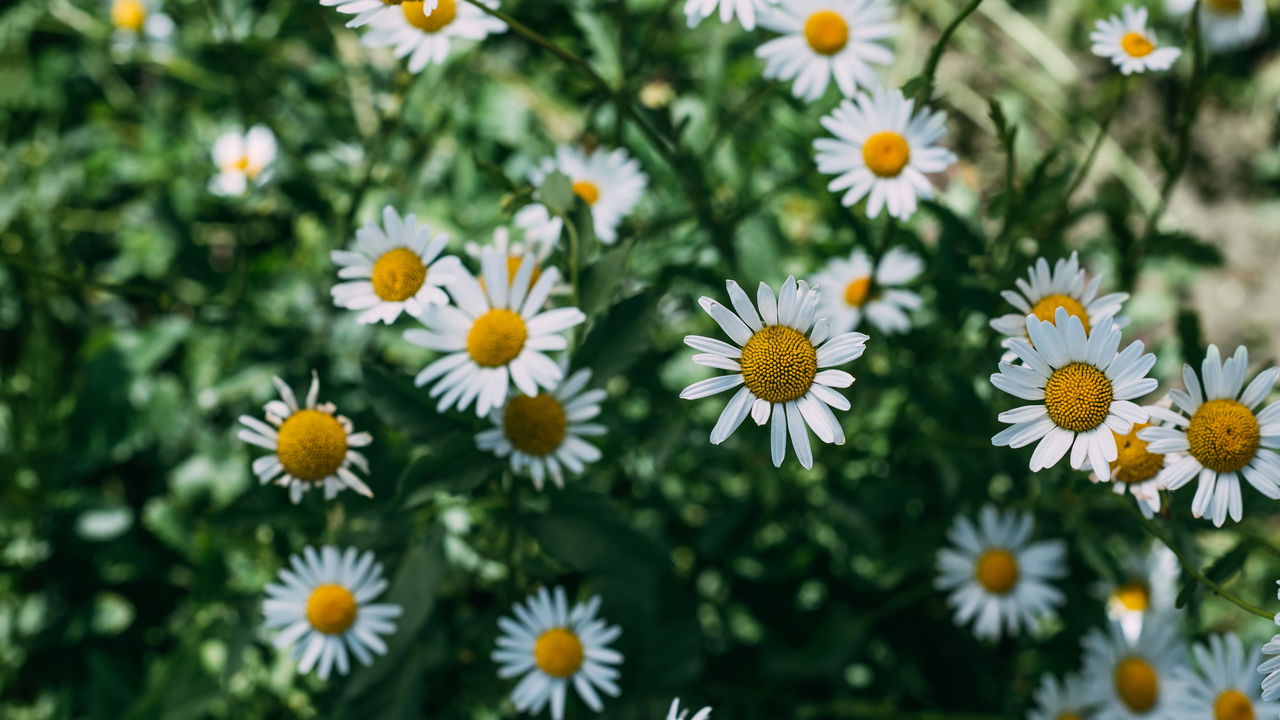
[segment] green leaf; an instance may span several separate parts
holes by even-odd
[[[579,307],[590,319],[605,308],[616,292],[625,276],[627,263],[631,250],[631,242],[623,241],[622,243],[605,251],[589,266],[583,272],[579,297]]]
[[[596,384],[602,384],[629,368],[651,344],[651,336],[656,316],[653,310],[657,300],[657,292],[645,291],[621,301],[615,305],[597,321],[575,355],[575,364],[581,367],[590,367],[593,371]]]
[[[562,172],[556,171],[546,177],[538,191],[539,200],[548,208],[552,215],[566,216],[577,200],[572,188],[572,180]]]
[[[1251,543],[1249,540],[1242,540],[1233,548],[1216,559],[1204,573],[1207,578],[1216,583],[1223,584],[1240,571],[1248,555]]]
[[[1153,237],[1148,247],[1150,256],[1176,257],[1201,266],[1220,267],[1225,264],[1225,259],[1220,249],[1216,246],[1205,242],[1188,233],[1182,232],[1160,233]]]

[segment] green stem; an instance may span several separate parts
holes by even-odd
[[[919,104],[927,103],[932,98],[937,68],[948,44],[962,22],[977,9],[983,0],[971,0],[950,23],[943,30],[937,42],[933,46],[927,59],[921,75],[923,82],[915,96]]]
[[[1097,133],[1083,161],[1076,169],[1064,193],[1058,210],[1050,224],[1050,232],[1054,231],[1059,227],[1070,211],[1070,200],[1086,178],[1104,142],[1108,136],[1109,127],[1116,116],[1127,94],[1128,86],[1128,77],[1120,79],[1120,86],[1113,103],[1099,124]]]

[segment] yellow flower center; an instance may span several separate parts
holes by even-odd
[[[1141,582],[1133,581],[1117,587],[1113,594],[1113,598],[1128,611],[1141,612],[1146,611],[1149,606],[1149,592],[1147,586]]]
[[[344,586],[333,584],[324,584],[316,587],[308,598],[306,608],[307,618],[312,627],[319,632],[331,635],[341,634],[351,627],[357,617],[357,602],[353,594]]]
[[[405,19],[414,26],[428,33],[434,33],[439,32],[454,21],[457,13],[456,0],[440,0],[436,8],[429,16],[424,13],[424,3],[417,0],[405,0],[401,5]]]
[[[841,51],[847,44],[849,36],[849,27],[844,18],[838,13],[831,10],[821,10],[810,15],[805,24],[804,31],[805,37],[809,45],[816,53],[824,55],[833,55]]]
[[[515,255],[509,255],[507,259],[508,283],[512,284],[522,265],[522,257]],[[541,273],[540,268],[535,261],[529,280],[530,287],[538,281]]]
[[[1090,331],[1090,323],[1087,311],[1081,303],[1070,296],[1059,294],[1045,296],[1033,306],[1030,314],[1035,315],[1040,321],[1054,322],[1056,311],[1059,307],[1066,309],[1069,315],[1079,318],[1086,333]]]
[[[378,297],[385,301],[397,302],[406,300],[412,297],[420,290],[426,279],[427,271],[418,254],[404,247],[397,247],[383,254],[374,264],[371,275],[371,282]]]
[[[141,0],[115,0],[112,4],[110,10],[110,18],[113,25],[117,28],[134,32],[140,31],[143,27],[146,19],[147,11]]]
[[[296,478],[309,481],[319,481],[333,474],[343,464],[348,447],[346,431],[331,414],[317,410],[306,409],[296,412],[286,419],[278,431],[277,454],[286,472]]]
[[[795,400],[803,396],[810,389],[817,372],[816,350],[805,335],[794,329],[783,325],[769,325],[754,334],[743,347],[740,362],[745,385],[755,396],[772,403],[781,403]]]
[[[566,435],[567,417],[559,400],[552,395],[544,392],[534,396],[518,395],[509,400],[505,409],[503,425],[506,436],[515,448],[527,454],[540,457],[548,455],[560,447]]]
[[[569,629],[556,627],[547,630],[537,638],[534,648],[534,657],[537,667],[550,676],[560,678],[566,678],[575,674],[582,665],[584,657],[584,648],[578,636]]]
[[[1020,573],[1017,561],[1013,554],[1007,550],[1000,548],[994,548],[984,551],[979,557],[975,567],[975,578],[982,587],[990,593],[1002,595],[1008,593],[1015,587]]]
[[[1130,656],[1120,661],[1116,666],[1114,673],[1114,684],[1117,695],[1130,710],[1137,713],[1146,713],[1154,707],[1159,695],[1159,679],[1155,668],[1144,659]]]
[[[1242,10],[1242,0],[1205,0],[1205,5],[1212,11],[1219,14],[1236,15],[1240,14]]]
[[[1244,693],[1237,689],[1231,688],[1220,693],[1214,703],[1214,720],[1255,720],[1255,714],[1252,702]]]
[[[468,334],[467,341],[467,349],[474,362],[485,367],[497,367],[505,365],[518,356],[527,338],[527,329],[523,319],[519,314],[508,309],[492,309],[475,320]]]
[[[1119,482],[1136,483],[1148,480],[1155,476],[1163,466],[1164,455],[1147,452],[1147,443],[1138,437],[1139,431],[1150,426],[1150,423],[1139,423],[1132,426],[1132,431],[1124,436],[1113,432],[1117,448],[1117,459],[1111,463],[1114,479]]]
[[[867,299],[871,284],[871,276],[854,279],[846,287],[844,293],[845,302],[850,306],[855,307],[860,307]]]
[[[910,160],[910,148],[905,138],[896,132],[884,131],[872,135],[866,139],[862,148],[863,158],[866,165],[877,176],[887,178],[897,177]]]
[[[1103,423],[1107,416],[1113,397],[1113,386],[1104,373],[1094,366],[1077,362],[1058,369],[1048,378],[1045,387],[1045,406],[1050,419],[1058,426],[1077,432],[1092,430]]]
[[[596,183],[586,180],[581,180],[573,183],[572,188],[574,193],[589,205],[593,205],[597,203],[600,198],[601,192],[599,187]]]
[[[1156,48],[1149,38],[1142,34],[1137,32],[1129,32],[1122,37],[1120,43],[1124,51],[1132,57],[1143,57],[1149,54]]]
[[[1202,466],[1218,472],[1235,472],[1246,466],[1253,458],[1260,444],[1261,435],[1257,419],[1250,410],[1236,400],[1228,399],[1218,399],[1205,402],[1190,419],[1187,434],[1191,454]]]

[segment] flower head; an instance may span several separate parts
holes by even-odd
[[[720,21],[727,24],[736,16],[745,30],[754,30],[756,23],[756,18],[770,6],[775,4],[780,0],[685,0],[684,11],[689,27],[693,27],[706,18],[718,13]]]
[[[404,0],[320,0],[321,5],[335,8],[338,12],[356,16],[346,23],[346,27],[355,28],[370,24],[384,15],[404,12],[400,6]],[[443,0],[424,0],[416,4],[421,5],[419,10],[424,17],[430,17]],[[456,12],[456,5],[451,4],[446,1],[446,12]]]
[[[1092,708],[1087,700],[1084,679],[1076,674],[1070,674],[1057,681],[1052,675],[1044,674],[1034,694],[1035,708],[1028,715],[1028,720],[1081,720],[1092,716],[1091,712]]]
[[[242,195],[251,185],[260,186],[270,179],[277,148],[276,138],[269,129],[262,125],[255,125],[245,134],[235,130],[222,134],[214,144],[212,151],[213,160],[220,172],[212,178],[209,184],[210,191],[219,195]]]
[[[710,716],[712,711],[710,707],[706,707],[696,712],[691,718],[689,715],[690,709],[681,710],[679,706],[679,699],[677,698],[672,701],[666,720],[707,720]]]
[[[919,257],[896,246],[890,249],[874,266],[867,253],[856,248],[847,259],[839,258],[832,260],[812,281],[813,286],[822,289],[818,315],[828,318],[833,332],[844,332],[858,328],[863,317],[885,334],[905,332],[911,325],[908,313],[921,307],[922,301],[918,294],[900,287],[913,281],[922,273],[924,266]]]
[[[1177,679],[1182,671],[1184,649],[1175,636],[1175,622],[1165,615],[1144,623],[1137,639],[1129,639],[1117,623],[1112,623],[1107,633],[1097,628],[1091,631],[1082,641],[1087,700],[1097,708],[1095,717],[1101,720],[1137,720],[1169,717],[1178,693]]]
[[[1179,48],[1159,47],[1155,33],[1147,26],[1148,12],[1145,7],[1135,9],[1132,5],[1125,5],[1120,15],[1097,21],[1095,30],[1091,33],[1092,51],[1097,56],[1107,58],[1126,75],[1148,71],[1162,71],[1170,68],[1182,53]]]
[[[1250,46],[1267,35],[1268,27],[1266,0],[1200,0],[1199,27],[1208,49],[1214,52],[1227,52]],[[1166,0],[1166,8],[1175,15],[1187,16],[1196,4],[1196,0]]]
[[[872,88],[880,84],[872,65],[890,65],[893,60],[893,53],[881,43],[896,34],[897,28],[893,21],[893,10],[886,0],[788,0],[788,2],[767,8],[761,19],[761,26],[782,35],[759,47],[756,54],[765,61],[764,77],[793,82],[793,95],[810,102],[820,99],[833,79],[842,94],[851,98],[859,87]]]
[[[636,206],[646,189],[648,180],[637,161],[623,147],[608,151],[596,148],[585,153],[571,146],[560,146],[553,157],[544,159],[530,177],[534,185],[540,187],[551,173],[559,172],[569,177],[574,194],[590,207],[595,235],[606,245],[617,242],[617,228]],[[553,217],[544,205],[535,203],[520,209],[515,218],[515,225],[522,229],[530,242],[551,247],[559,241],[563,223],[559,217]]]
[[[391,12],[382,12],[368,19],[373,29],[361,41],[368,47],[391,47],[398,58],[409,57],[408,68],[411,73],[421,72],[429,63],[442,64],[448,59],[454,40],[480,41],[492,34],[504,32],[507,25],[465,0],[438,0],[435,9],[429,12],[422,0],[402,0]],[[486,7],[497,8],[500,0],[481,0]]]
[[[1181,675],[1180,692],[1173,704],[1172,720],[1196,720],[1200,718],[1212,718],[1216,720],[1248,720],[1254,718],[1272,718],[1280,716],[1280,702],[1263,701],[1254,670],[1262,660],[1262,651],[1256,646],[1247,652],[1239,637],[1234,634],[1216,634],[1208,637],[1207,642],[1195,644],[1191,649],[1197,665],[1196,671],[1188,668]]]

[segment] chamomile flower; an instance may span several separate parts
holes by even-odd
[[[1084,679],[1076,674],[1068,674],[1059,681],[1052,676],[1045,673],[1033,695],[1035,708],[1028,713],[1027,720],[1080,720],[1090,716],[1091,707],[1086,698]]]
[[[1028,542],[1034,526],[1030,514],[1009,511],[1001,512],[989,504],[980,511],[977,526],[966,517],[958,516],[946,535],[953,546],[940,549],[937,558],[938,575],[934,584],[939,590],[950,591],[947,604],[954,608],[956,624],[964,625],[974,620],[973,631],[978,638],[992,639],[1031,630],[1041,618],[1054,614],[1055,608],[1063,603],[1065,595],[1047,582],[1065,575],[1065,545],[1060,540]]]
[[[1020,448],[1039,441],[1029,463],[1032,472],[1053,466],[1070,450],[1070,466],[1079,470],[1087,461],[1101,482],[1111,480],[1111,462],[1118,460],[1117,434],[1129,434],[1133,423],[1147,422],[1149,412],[1131,401],[1156,389],[1157,381],[1145,376],[1157,360],[1153,354],[1145,353],[1142,341],[1136,341],[1117,353],[1122,334],[1107,317],[1086,335],[1081,319],[1059,307],[1054,322],[1042,321],[1032,314],[1025,319],[1031,341],[1012,340],[1011,348],[1024,365],[999,362],[999,372],[991,376],[991,382],[1000,390],[1033,403],[1000,413],[997,420],[1012,425],[991,438],[994,445]]]
[[[247,415],[241,415],[239,421],[247,427],[238,431],[238,437],[245,442],[270,450],[272,454],[258,458],[252,464],[252,470],[263,484],[270,482],[288,488],[291,501],[296,504],[309,489],[323,487],[326,499],[331,499],[346,487],[371,498],[373,492],[351,469],[352,464],[368,474],[368,461],[356,448],[369,445],[373,439],[368,432],[355,432],[349,419],[336,413],[333,403],[317,403],[319,388],[318,376],[314,372],[304,404],[300,406],[291,388],[279,376],[272,379],[283,400],[272,400],[265,405],[267,423]]]
[[[605,244],[616,243],[618,226],[638,203],[647,186],[647,177],[636,160],[622,147],[609,151],[597,147],[585,153],[571,146],[559,146],[552,158],[545,159],[530,175],[531,182],[539,188],[550,174],[559,171],[571,179],[573,192],[590,207],[595,235]],[[515,218],[515,225],[525,231],[528,241],[554,246],[558,241],[563,227],[562,219],[552,216],[543,204],[533,204],[520,209]]]
[[[503,679],[523,676],[512,692],[511,698],[519,712],[540,713],[549,703],[553,720],[563,720],[568,687],[572,685],[581,699],[596,713],[603,711],[600,692],[616,698],[620,692],[617,682],[622,655],[609,647],[621,634],[620,628],[608,625],[597,616],[601,601],[598,596],[570,608],[564,588],[556,587],[552,593],[543,588],[536,594],[513,606],[514,618],[504,617],[498,621],[503,632],[491,657],[500,667],[498,674]]]
[[[749,414],[759,426],[771,421],[771,454],[774,467],[780,466],[785,455],[788,435],[802,467],[812,468],[813,457],[806,425],[825,443],[844,444],[846,434],[830,408],[849,410],[850,402],[833,388],[848,388],[855,378],[845,371],[830,369],[861,357],[868,335],[855,332],[832,335],[827,318],[815,319],[820,294],[806,283],[789,276],[776,296],[770,286],[761,282],[757,294],[758,309],[732,279],[726,282],[733,310],[706,296],[698,302],[735,344],[690,334],[684,343],[701,352],[692,358],[698,364],[731,372],[686,386],[679,397],[694,400],[741,386],[723,409],[709,439],[717,445],[727,439]]]
[[[334,8],[340,13],[356,16],[346,23],[347,28],[357,28],[371,23],[383,15],[404,12],[400,6],[403,0],[320,0],[321,5]],[[429,17],[439,4],[440,0],[423,0],[420,9],[424,17]]]
[[[113,44],[122,49],[126,49],[135,45],[139,39],[144,38],[155,41],[167,40],[172,34],[175,27],[173,20],[162,11],[160,0],[107,0],[107,9],[110,23],[113,29]]]
[[[1027,280],[1019,278],[1015,282],[1017,289],[1002,291],[1001,296],[1016,308],[1017,312],[1005,314],[990,321],[990,326],[1006,338],[1000,343],[1007,349],[1003,359],[1012,362],[1016,357],[1009,348],[1014,339],[1029,340],[1026,330],[1026,317],[1031,314],[1043,321],[1053,321],[1058,308],[1065,308],[1070,315],[1080,318],[1086,332],[1106,318],[1115,318],[1115,327],[1124,328],[1128,319],[1115,317],[1129,294],[1115,293],[1098,296],[1102,275],[1095,275],[1090,279],[1087,273],[1080,265],[1078,254],[1074,252],[1067,260],[1059,259],[1051,269],[1047,260],[1041,256],[1027,271]]]
[[[494,229],[492,242],[485,244],[469,241],[464,244],[464,251],[478,262],[486,252],[496,252],[507,257],[508,274],[513,280],[524,258],[530,254],[538,267],[534,272],[533,282],[536,282],[541,266],[548,258],[554,247],[554,242],[535,241],[531,239],[526,242],[512,241],[509,229],[505,227],[499,227]]]
[[[1261,652],[1266,658],[1257,668],[1257,672],[1265,676],[1261,683],[1261,698],[1267,702],[1280,700],[1280,634],[1276,634],[1262,647]],[[1280,626],[1280,613],[1275,620],[1276,624]],[[1280,599],[1280,590],[1276,595]],[[1280,585],[1279,580],[1276,585]]]
[[[1239,637],[1233,634],[1210,635],[1207,643],[1197,643],[1191,649],[1198,668],[1198,673],[1187,668],[1181,676],[1181,691],[1173,704],[1170,717],[1174,720],[1200,720],[1208,718],[1227,720],[1241,720],[1251,718],[1274,718],[1280,715],[1280,703],[1262,701],[1254,670],[1262,660],[1261,651],[1256,647],[1247,653]]]
[[[372,663],[374,654],[385,655],[388,647],[381,637],[395,633],[395,620],[403,613],[400,605],[372,602],[388,588],[381,564],[376,562],[372,552],[359,553],[354,547],[340,552],[336,547],[324,546],[318,551],[308,545],[301,554],[290,556],[290,569],[282,568],[277,575],[278,581],[267,585],[263,609],[267,628],[279,630],[273,641],[277,648],[291,646],[300,671],[306,674],[315,669],[320,680],[327,679],[335,667],[341,676],[350,672],[350,655],[366,666]]]
[[[1272,367],[1263,371],[1245,388],[1244,383],[1248,359],[1247,349],[1240,345],[1234,356],[1222,363],[1217,345],[1211,345],[1202,364],[1200,378],[1189,364],[1183,370],[1184,390],[1172,390],[1169,396],[1182,412],[1154,409],[1151,415],[1166,424],[1143,429],[1139,435],[1151,452],[1173,453],[1179,455],[1158,474],[1159,482],[1171,491],[1179,489],[1194,477],[1198,477],[1198,488],[1191,504],[1194,517],[1210,516],[1216,526],[1221,526],[1228,515],[1238,523],[1242,517],[1243,505],[1239,479],[1241,475],[1256,489],[1270,499],[1280,499],[1280,412],[1280,402],[1274,402],[1259,412],[1254,411],[1268,396],[1280,375],[1280,368]]]
[[[209,190],[215,194],[227,196],[243,194],[251,186],[260,186],[269,180],[277,151],[277,142],[271,131],[265,125],[256,125],[243,134],[236,130],[225,133],[218,138],[212,149],[212,159],[220,171],[209,183]]]
[[[906,99],[899,90],[879,87],[869,93],[862,91],[854,101],[845,100],[832,114],[823,117],[821,123],[835,138],[819,138],[814,141],[818,171],[836,177],[827,185],[830,192],[844,192],[842,203],[849,207],[867,197],[866,215],[874,219],[886,206],[890,216],[905,220],[915,212],[918,198],[932,198],[933,188],[925,174],[944,172],[957,158],[951,151],[935,145],[947,132],[945,111],[914,110],[914,101]]]
[[[591,378],[590,370],[582,369],[570,375],[555,388],[532,396],[516,393],[509,398],[504,406],[491,413],[490,418],[495,426],[476,435],[477,446],[502,458],[508,457],[513,471],[531,476],[536,488],[541,490],[546,478],[550,477],[557,487],[564,487],[564,469],[580,474],[587,464],[600,460],[601,451],[583,438],[605,434],[604,426],[590,421],[600,414],[600,402],[607,396],[602,389],[585,390]]]
[[[1133,640],[1128,639],[1118,624],[1111,623],[1108,631],[1094,628],[1082,641],[1087,699],[1098,708],[1092,717],[1096,720],[1137,720],[1171,717],[1172,703],[1179,693],[1178,677],[1181,673],[1183,649],[1175,635],[1175,623],[1171,617],[1153,617],[1150,622],[1145,622],[1138,637]]]
[[[1252,45],[1266,35],[1268,28],[1266,0],[1201,0],[1200,8],[1199,28],[1209,50],[1217,52],[1231,51]],[[1175,15],[1188,15],[1195,5],[1196,0],[1166,0],[1166,8]]]
[[[562,368],[546,354],[568,348],[563,332],[585,321],[585,315],[577,308],[542,309],[559,276],[555,267],[544,270],[536,282],[530,282],[536,265],[527,257],[513,279],[509,279],[507,256],[500,252],[487,252],[482,258],[481,279],[464,272],[456,274],[446,287],[454,305],[430,305],[418,318],[427,328],[406,331],[405,339],[414,344],[448,354],[428,365],[414,380],[418,387],[434,382],[429,395],[440,398],[437,407],[441,412],[455,406],[462,411],[475,404],[477,416],[484,416],[504,403],[511,383],[524,395],[537,396],[540,388],[554,390],[563,376]]]
[[[418,73],[431,63],[442,64],[447,60],[454,40],[480,41],[492,34],[504,32],[507,25],[465,0],[439,0],[434,10],[428,14],[424,3],[416,0],[405,0],[399,4],[395,12],[383,12],[370,20],[372,29],[361,41],[369,48],[391,47],[397,58],[409,57],[408,71]],[[480,0],[486,7],[497,8],[500,0]]]
[[[689,715],[690,709],[681,710],[679,706],[679,699],[675,698],[671,705],[666,720],[706,720],[710,717],[712,710],[709,706],[697,711],[691,718]]]
[[[1090,35],[1093,53],[1100,57],[1108,58],[1125,75],[1150,71],[1163,71],[1169,69],[1182,53],[1179,48],[1159,47],[1154,31],[1147,26],[1148,10],[1144,7],[1135,9],[1132,5],[1125,5],[1120,15],[1097,21],[1094,30]]]
[[[832,332],[845,332],[857,328],[864,317],[884,334],[899,333],[910,329],[909,312],[919,309],[922,303],[919,294],[898,287],[916,279],[925,269],[921,258],[909,252],[896,247],[889,250],[875,267],[867,253],[857,248],[848,258],[833,259],[811,282],[821,290],[818,315],[828,318]]]
[[[1144,516],[1151,518],[1161,507],[1160,491],[1162,487],[1157,477],[1165,465],[1168,456],[1160,453],[1153,453],[1148,450],[1148,443],[1139,437],[1140,431],[1152,425],[1148,422],[1134,424],[1128,433],[1113,432],[1117,449],[1117,458],[1110,463],[1110,474],[1113,492],[1122,495],[1127,492],[1133,497]],[[1097,473],[1091,473],[1090,480],[1096,483],[1104,481]]]
[[[764,77],[794,82],[792,92],[798,98],[812,103],[822,97],[833,78],[843,96],[852,97],[859,86],[870,88],[878,86],[879,81],[871,65],[890,65],[894,54],[880,43],[896,34],[898,27],[892,22],[893,10],[886,0],[790,0],[786,3],[768,8],[761,17],[761,26],[782,35],[759,47],[755,53],[765,62]]]
[[[719,19],[723,23],[730,23],[736,15],[744,29],[751,30],[755,29],[756,18],[770,6],[776,4],[779,0],[685,0],[684,11],[689,27],[694,27],[706,18],[716,14],[718,8]]]
[[[464,271],[456,256],[440,256],[448,241],[448,235],[441,233],[433,237],[428,226],[419,224],[413,214],[402,217],[390,205],[383,209],[383,227],[369,222],[356,232],[356,245],[350,251],[336,250],[331,253],[332,261],[339,266],[338,277],[349,280],[330,289],[336,306],[360,311],[356,321],[367,325],[381,321],[390,325],[404,312],[417,316],[427,305],[448,303],[448,297],[440,287]]]
[[[1118,624],[1127,639],[1135,642],[1147,617],[1158,617],[1174,608],[1176,585],[1180,571],[1176,556],[1165,546],[1157,545],[1145,552],[1131,552],[1121,563],[1121,576],[1118,582],[1100,584],[1100,595],[1105,600],[1108,617]]]

